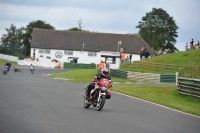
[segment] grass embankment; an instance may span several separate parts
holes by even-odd
[[[191,78],[195,78],[200,79],[200,49],[196,49],[194,50],[190,50],[182,52],[166,54],[158,56],[156,56],[152,58],[145,59],[144,61],[148,62],[159,63],[166,64],[170,64],[177,65],[186,66],[185,68],[178,71],[180,77]],[[174,72],[168,72],[164,70],[162,71],[151,70],[139,68],[128,68],[126,64],[124,64],[120,66],[120,70],[130,71],[139,72],[152,73],[167,74],[171,74]]]

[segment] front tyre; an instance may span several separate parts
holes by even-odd
[[[88,100],[84,99],[84,106],[85,108],[89,108],[91,104],[88,103]]]
[[[99,111],[102,109],[105,103],[106,97],[105,95],[102,95],[99,100],[99,102],[97,102],[96,110]]]
[[[8,74],[7,73],[4,69],[3,74],[4,75]]]

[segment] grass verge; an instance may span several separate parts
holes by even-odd
[[[9,60],[0,59],[0,66],[4,66],[8,61]],[[18,63],[11,61],[10,62],[11,64],[15,64],[16,65]]]
[[[175,86],[153,86],[126,84],[117,84],[119,85],[114,85],[112,89],[111,87],[111,90],[121,93],[131,96],[132,96],[145,100],[162,105],[181,111],[189,113],[195,115],[200,116],[200,99],[199,99],[192,97],[183,95],[179,95],[176,90],[178,88]]]

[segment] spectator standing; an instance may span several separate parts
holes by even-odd
[[[98,65],[98,69],[100,69],[104,68],[104,62],[102,60]]]
[[[121,55],[121,63],[122,65],[125,61],[125,55],[126,57],[125,53],[122,52]]]
[[[188,50],[188,43],[186,43],[185,47],[185,51]]]
[[[192,37],[191,43],[191,47],[193,48],[190,49],[195,49],[195,47],[194,42]]]
[[[144,48],[143,46],[139,52],[140,56],[140,60],[142,60],[143,52]]]
[[[194,44],[193,37],[191,41],[192,45]]]
[[[147,58],[150,56],[150,52],[149,54],[147,46],[145,46],[143,51],[143,55],[146,59]]]
[[[132,54],[129,55],[130,63],[131,63],[132,58]]]
[[[192,50],[193,49],[193,45],[191,41],[190,43],[190,50]]]
[[[200,44],[198,40],[197,44],[200,49]]]

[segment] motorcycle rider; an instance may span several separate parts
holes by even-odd
[[[35,69],[33,65],[34,64],[30,64],[29,68],[31,73],[31,71],[35,71]]]
[[[103,67],[105,68],[102,68],[100,72],[96,74],[94,78],[92,83],[89,84],[86,89],[86,98],[89,102],[90,98],[90,94],[91,90],[95,88],[95,86],[94,82],[99,82],[102,78],[106,78],[107,79],[111,82],[111,77],[107,74],[109,74],[109,69],[107,67]]]
[[[5,65],[6,66],[7,66],[8,70],[7,68],[8,72],[11,66],[11,64],[9,60]]]
[[[13,66],[13,70],[16,71],[20,71],[20,70],[15,64],[11,65]]]

